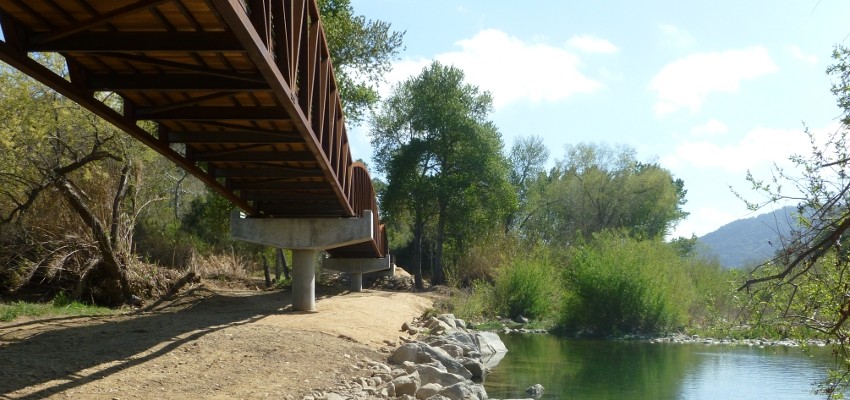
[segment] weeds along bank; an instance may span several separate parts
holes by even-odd
[[[602,233],[564,250],[540,245],[522,250],[518,247],[509,250],[504,262],[493,267],[492,278],[473,280],[467,287],[456,289],[444,306],[460,318],[476,321],[495,320],[499,317],[513,319],[529,318],[536,326],[543,326],[567,335],[599,337],[613,337],[632,334],[649,335],[687,331],[700,332],[729,330],[730,322],[741,315],[735,283],[740,282],[740,273],[724,270],[716,263],[702,259],[683,249],[680,243],[669,243],[658,240],[640,240],[616,233]]]

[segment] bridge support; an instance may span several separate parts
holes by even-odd
[[[310,249],[296,249],[292,251],[293,257],[292,261],[293,265],[292,276],[292,302],[293,310],[300,311],[315,311],[315,287],[316,261],[319,251]]]
[[[362,277],[364,273],[388,270],[392,270],[393,267],[389,256],[381,259],[343,259],[337,258],[325,259],[323,263],[323,268],[335,271],[349,273],[351,277],[351,283],[350,290],[354,292],[358,292],[362,291]]]
[[[245,218],[237,211],[231,214],[230,226],[232,238],[259,244],[293,250],[292,290],[292,305],[294,311],[315,311],[315,279],[317,256],[321,251],[373,240],[373,217],[371,211],[365,210],[360,218]],[[344,267],[333,268],[338,264],[352,263],[359,269],[353,272],[361,274],[358,280],[357,292],[362,288],[362,273],[390,268],[389,257],[382,259],[349,259],[343,260],[325,259],[325,267],[334,271]],[[351,272],[346,268],[340,272]],[[367,267],[371,261],[373,267]]]

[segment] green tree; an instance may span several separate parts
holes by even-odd
[[[383,76],[391,70],[393,61],[402,47],[404,32],[392,31],[390,23],[378,20],[367,20],[363,15],[355,15],[349,0],[320,0],[318,4],[330,52],[347,122],[357,124],[376,106],[380,98],[375,86],[383,81]]]
[[[18,283],[24,285],[36,278],[55,276],[51,268],[64,269],[75,287],[65,287],[77,298],[84,297],[106,305],[121,304],[131,296],[127,277],[126,262],[132,246],[132,226],[139,211],[140,198],[139,171],[128,155],[146,152],[111,125],[88,113],[72,102],[8,66],[0,68],[0,132],[0,197],[0,234],[4,248],[0,261],[5,276],[20,275],[27,276]],[[62,71],[65,63],[58,55],[40,55],[37,60],[55,71]],[[107,94],[101,99],[108,104],[114,104]]]
[[[533,203],[523,225],[526,234],[549,243],[569,244],[578,236],[589,238],[593,233],[605,230],[624,230],[634,237],[650,239],[663,238],[677,222],[687,215],[681,208],[685,201],[684,183],[679,179],[674,179],[669,171],[656,164],[639,162],[635,157],[635,150],[627,147],[617,148],[603,145],[581,144],[567,147],[567,153],[540,183],[534,194]]]
[[[462,70],[435,62],[419,74],[398,85],[374,117],[371,134],[377,169],[387,175],[387,187],[382,197],[381,206],[395,216],[406,215],[412,228],[415,251],[414,268],[417,276],[420,272],[422,246],[428,224],[433,229],[434,263],[432,284],[444,283],[444,252],[447,242],[458,253],[478,234],[501,224],[505,215],[514,205],[514,195],[507,180],[507,162],[502,153],[502,140],[496,128],[486,119],[492,103],[489,93],[482,92],[475,86],[465,83]]]
[[[521,136],[516,138],[509,153],[510,169],[509,179],[517,194],[518,206],[516,212],[509,214],[506,223],[506,229],[512,229],[517,223],[517,218],[528,214],[529,197],[533,186],[545,171],[545,165],[548,161],[550,154],[541,137],[537,136]]]

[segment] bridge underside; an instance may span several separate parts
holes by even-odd
[[[364,165],[352,161],[336,82],[315,0],[0,0],[0,22],[5,40],[0,43],[0,59],[63,94],[167,157],[236,205],[251,218],[372,218],[372,232],[369,240],[326,249],[333,258],[386,258],[385,230],[379,222],[374,190]],[[31,53],[59,53],[66,59],[67,69],[61,76],[38,63]],[[116,93],[122,101],[118,105],[101,102],[104,93]]]

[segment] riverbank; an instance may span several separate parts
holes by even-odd
[[[787,347],[824,347],[833,343],[827,339],[807,339],[803,340],[786,338],[733,338],[729,337],[718,338],[696,334],[674,333],[659,336],[655,335],[626,335],[601,339],[608,341],[640,341],[654,343],[724,345],[737,346],[774,347],[780,346]],[[502,318],[492,321],[486,321],[477,325],[477,329],[505,334],[552,334],[558,336],[549,329],[537,327],[541,325],[551,327],[552,323],[538,322],[532,324]],[[587,337],[569,337],[576,340],[599,340],[599,338]]]
[[[385,360],[398,341],[400,325],[422,314],[434,304],[431,297],[405,292],[366,291],[357,293],[322,287],[317,288],[317,313],[297,313],[286,310],[290,300],[288,291],[259,291],[222,289],[201,284],[188,290],[175,299],[148,311],[96,317],[23,318],[0,324],[0,392],[7,398],[83,398],[87,399],[180,398],[213,399],[236,398],[267,398],[298,399],[371,374],[363,360]]]

